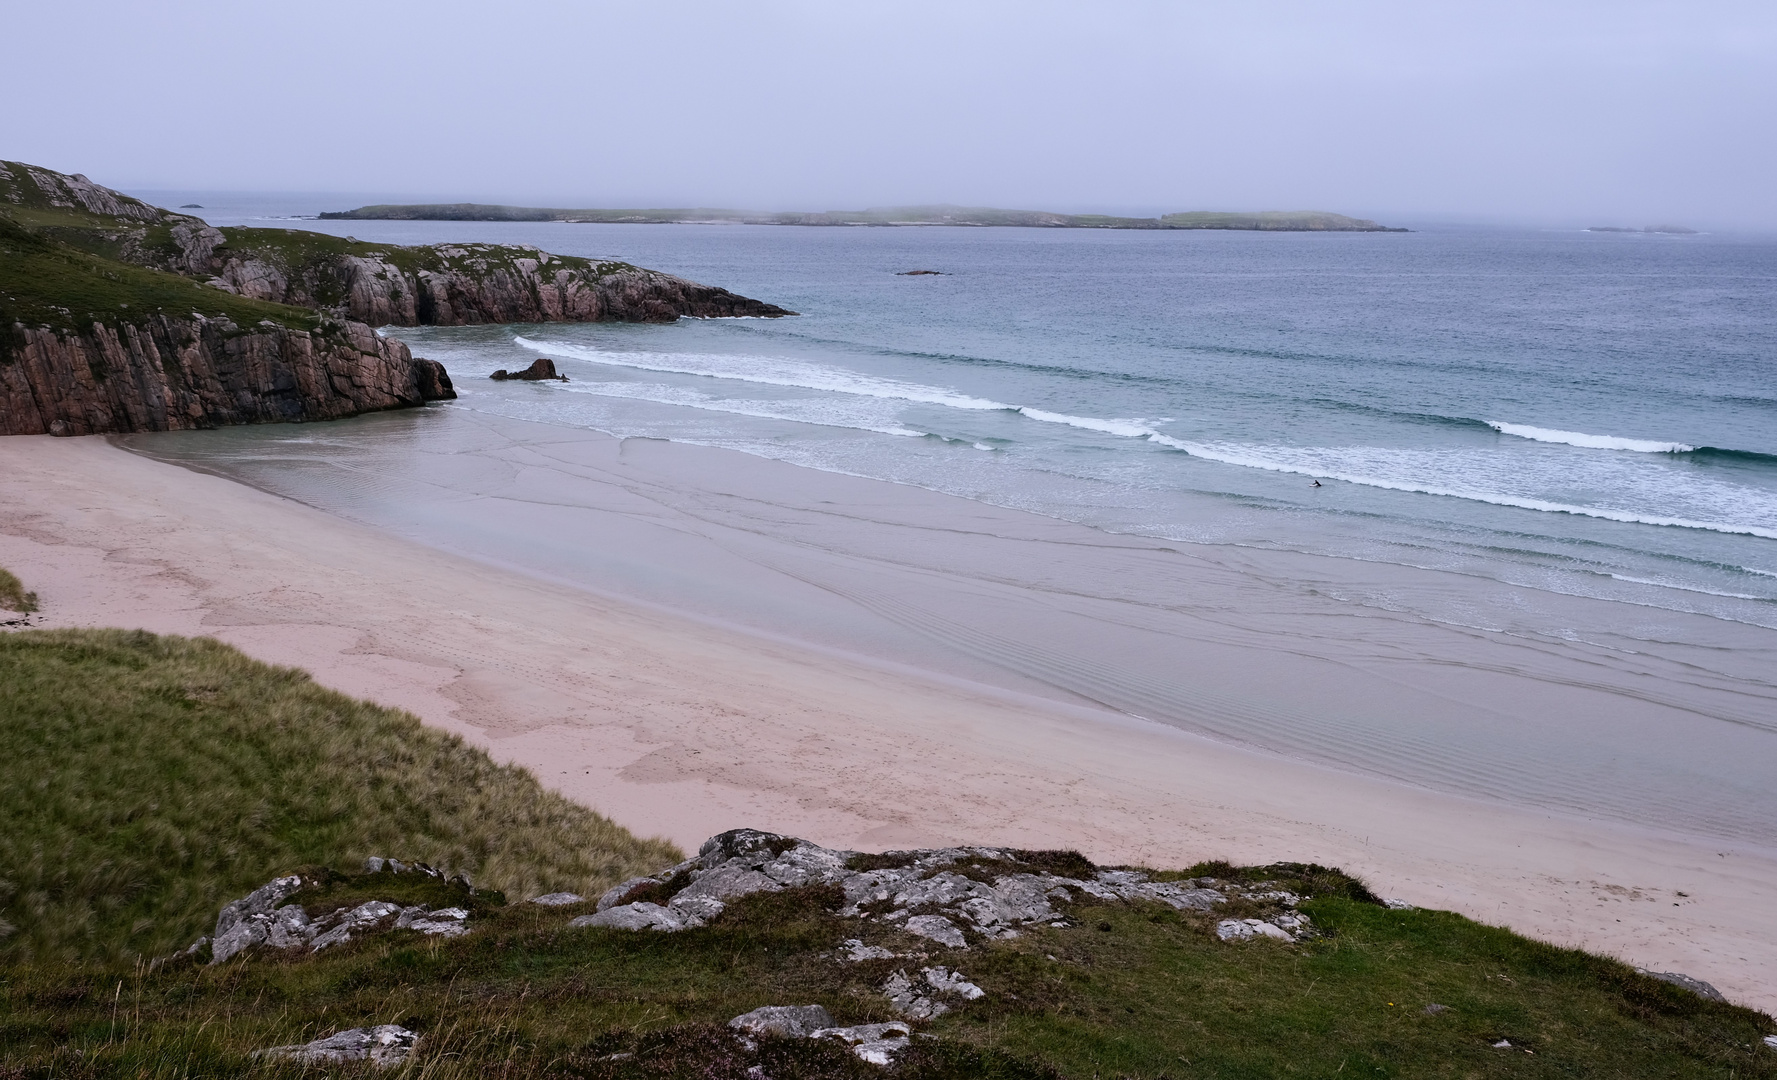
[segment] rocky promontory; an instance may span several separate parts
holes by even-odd
[[[201,219],[165,210],[73,175],[16,162],[0,162],[0,434],[80,434],[201,428],[244,423],[332,419],[455,397],[445,369],[371,327],[565,321],[669,322],[681,317],[775,317],[795,313],[720,289],[623,263],[553,255],[531,247],[473,244],[409,247],[368,243],[299,230],[213,227]]]
[[[370,243],[302,230],[211,226],[204,220],[155,207],[85,179],[17,162],[0,162],[0,213],[10,213],[26,227],[118,261],[195,278],[216,289],[250,299],[306,308],[375,326],[456,325],[514,322],[669,322],[680,317],[777,317],[796,314],[781,307],[620,261],[554,255],[529,246],[478,244],[410,246]]]
[[[0,434],[70,435],[205,428],[246,423],[326,420],[456,397],[450,378],[438,362],[412,356],[404,342],[379,336],[365,324],[327,321],[313,331],[266,324],[242,328],[225,317],[211,318],[196,314],[180,318],[157,314],[115,326],[95,323],[82,330],[13,326],[10,354],[0,364]]]

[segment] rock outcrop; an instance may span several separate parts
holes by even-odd
[[[290,252],[287,245],[256,245],[255,230],[233,230],[218,243],[197,234],[178,261],[196,272],[210,271],[210,284],[252,298],[319,309],[375,325],[459,325],[532,322],[672,322],[679,318],[780,317],[796,312],[670,275],[625,264],[557,256],[529,247],[465,244],[368,252]]]
[[[452,906],[430,909],[422,905],[406,905],[384,900],[370,900],[311,917],[303,905],[284,902],[315,883],[295,874],[274,879],[245,897],[231,902],[220,909],[213,936],[196,942],[185,954],[197,957],[206,943],[210,946],[210,964],[221,964],[249,950],[263,946],[279,949],[303,948],[315,953],[370,932],[405,929],[431,936],[456,937],[468,932],[468,909]],[[441,881],[452,880],[430,867],[403,867],[398,861],[375,858],[366,863],[369,872],[422,872]]]
[[[527,322],[670,322],[681,317],[779,317],[796,313],[715,287],[616,261],[554,255],[529,246],[461,244],[410,247],[369,243],[301,230],[215,227],[199,218],[164,210],[95,184],[83,176],[63,174],[18,162],[0,162],[0,213],[9,204],[70,213],[70,226],[86,225],[83,246],[130,264],[191,276],[238,296],[313,309],[375,326],[454,325]]]
[[[419,1035],[398,1025],[380,1025],[375,1027],[347,1029],[309,1043],[276,1047],[256,1052],[254,1056],[289,1061],[302,1065],[323,1065],[365,1061],[375,1066],[388,1067],[404,1063],[418,1044]]]
[[[413,357],[403,342],[379,336],[363,323],[324,323],[318,331],[307,331],[266,323],[244,329],[224,318],[150,316],[117,326],[95,323],[81,331],[14,325],[0,330],[11,337],[10,349],[0,349],[0,434],[84,434],[192,429],[261,422],[326,420],[456,397],[447,373],[437,362]]]
[[[872,1064],[886,1066],[892,1063],[895,1055],[909,1047],[912,1029],[903,1021],[838,1027],[826,1009],[818,1005],[803,1006],[765,1006],[729,1020],[728,1027],[743,1039],[765,1035],[794,1038],[831,1039],[847,1044],[860,1059]]]
[[[556,256],[530,247],[472,244],[402,247],[287,229],[217,228],[197,218],[161,209],[76,176],[0,160],[0,434],[84,434],[201,428],[243,423],[332,419],[455,397],[442,365],[412,356],[400,342],[378,338],[369,327],[575,321],[669,322],[681,317],[775,317],[795,313],[723,290],[615,261]]]
[[[1222,881],[1211,877],[1159,882],[1143,871],[1095,869],[1076,856],[1078,867],[1059,874],[1009,849],[974,847],[886,853],[878,856],[828,849],[801,840],[742,828],[712,837],[695,857],[650,877],[624,881],[599,899],[597,913],[572,919],[570,926],[675,932],[705,926],[734,900],[751,894],[812,885],[836,885],[846,898],[839,916],[878,923],[952,949],[966,949],[972,939],[1017,938],[1021,927],[1041,923],[1059,927],[1073,926],[1071,916],[1056,907],[1085,897],[1102,902],[1154,902],[1183,911],[1209,912],[1233,900],[1277,910],[1266,918],[1232,920],[1223,941],[1262,937],[1294,942],[1314,933],[1308,917],[1294,910],[1300,897],[1273,885]],[[860,940],[846,943],[854,961],[881,954]]]
[[[552,360],[545,358],[538,358],[526,369],[518,371],[511,371],[500,369],[493,372],[489,378],[498,381],[513,380],[536,381],[554,380],[568,381],[567,377],[558,373]]]

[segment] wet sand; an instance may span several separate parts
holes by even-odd
[[[1488,630],[1486,608],[1512,601],[1476,585],[1477,626],[1426,623],[1361,599],[1411,587],[1466,587],[1400,568],[1127,538],[933,494],[696,447],[453,423],[449,440],[399,418],[301,429],[324,443],[408,434],[409,468],[327,447],[310,461],[314,492],[341,490],[342,471],[363,478],[330,512],[89,439],[9,438],[0,449],[0,560],[43,596],[46,625],[118,625],[220,637],[265,660],[307,667],[322,683],[399,707],[465,736],[634,829],[692,846],[721,829],[750,824],[838,846],[878,848],[962,841],[1077,847],[1099,861],[1183,865],[1207,858],[1330,862],[1367,877],[1380,892],[1711,981],[1744,1003],[1777,1008],[1777,949],[1767,915],[1777,876],[1766,791],[1752,788],[1771,751],[1771,633],[1697,620],[1657,653],[1611,638],[1610,612],[1575,604],[1576,640],[1549,640]],[[164,454],[205,441],[178,435],[131,443]]]

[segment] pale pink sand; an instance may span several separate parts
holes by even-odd
[[[1182,865],[1217,856],[1248,863],[1289,859],[1338,865],[1367,878],[1379,892],[1713,982],[1733,999],[1770,1011],[1777,1006],[1777,858],[1771,853],[1447,796],[1253,753],[1153,724],[775,640],[521,576],[404,541],[231,482],[139,458],[100,441],[13,437],[0,444],[0,561],[43,597],[45,626],[122,626],[220,637],[267,661],[306,667],[325,685],[405,709],[535,771],[542,780],[636,830],[690,846],[739,824],[799,835],[829,845],[880,849],[961,841],[1078,848],[1098,861]]]

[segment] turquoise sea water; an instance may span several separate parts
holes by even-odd
[[[1307,760],[1459,793],[1768,846],[1777,813],[1777,727],[1777,240],[1434,228],[1408,234],[1354,235],[286,221],[335,204],[295,199],[228,206],[179,193],[156,202],[203,202],[217,223],[311,227],[381,242],[502,241],[626,259],[789,306],[799,318],[389,330],[450,368],[462,397],[434,408],[340,422],[131,437],[133,449],[231,476],[409,538],[545,579],[1006,689],[1099,706]],[[879,500],[876,489],[715,455],[581,436],[571,428],[708,445],[838,473],[886,479],[1132,535],[1115,540],[941,500]],[[551,356],[569,383],[493,383],[486,375]]]
[[[1777,627],[1777,242],[1764,237],[1634,235],[1444,227],[1397,235],[1166,233],[1020,229],[807,229],[762,227],[302,221],[288,224],[395,243],[452,239],[530,243],[564,254],[617,256],[800,310],[798,319],[686,321],[667,326],[589,325],[401,329],[416,352],[444,361],[464,393],[458,408],[726,447],[810,466],[909,483],[1105,527],[1187,540],[1268,546],[1446,569],[1531,587]],[[217,224],[282,224],[277,215],[327,208],[296,199],[206,210]],[[491,384],[485,374],[551,356],[568,384]]]

